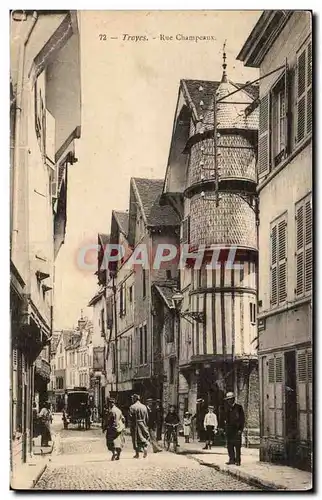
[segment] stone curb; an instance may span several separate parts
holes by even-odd
[[[48,463],[47,463],[43,465],[43,466],[40,470],[36,476],[32,481],[32,484],[30,489],[33,489],[42,476],[46,470],[48,465]]]
[[[269,491],[277,491],[281,490],[286,491],[294,491],[289,489],[284,486],[274,483],[268,481],[262,480],[255,476],[253,476],[241,470],[229,470],[226,468],[219,465],[207,462],[192,455],[188,453],[183,451],[184,452],[177,452],[177,454],[183,455],[190,459],[197,461],[201,465],[209,467],[214,469],[220,472],[235,478],[251,486],[258,487],[264,490]]]

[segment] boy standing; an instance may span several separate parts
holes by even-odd
[[[202,449],[211,449],[212,442],[213,440],[214,432],[218,425],[217,418],[214,412],[214,407],[212,406],[208,406],[208,411],[205,416],[204,421],[204,428],[206,432],[206,444],[204,448]]]

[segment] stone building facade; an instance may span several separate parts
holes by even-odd
[[[307,11],[272,11],[263,13],[244,45],[238,57],[247,66],[259,68],[261,77],[260,88],[260,108],[258,184],[260,214],[259,237],[259,340],[261,460],[279,462],[306,469],[311,467],[313,421],[312,390],[312,301],[313,279],[312,214],[312,13]]]
[[[50,365],[48,347],[52,331],[53,317],[54,261],[65,236],[67,193],[67,174],[69,166],[75,162],[74,149],[75,139],[80,136],[80,91],[79,36],[77,16],[74,11],[42,11],[12,11],[10,23],[10,85],[11,95],[10,118],[11,145],[10,156],[11,167],[10,232],[11,284],[11,338],[12,342],[11,373],[11,448],[12,468],[26,462],[32,451],[32,407],[35,390],[44,400],[50,375]]]
[[[183,297],[183,305],[180,317],[180,363],[181,383],[179,401],[181,415],[187,406],[194,413],[197,398],[202,398],[205,405],[214,403],[220,422],[223,408],[223,398],[226,391],[233,390],[246,411],[246,443],[259,441],[258,367],[256,347],[257,277],[257,253],[256,196],[257,174],[256,170],[257,150],[258,109],[252,109],[254,101],[258,96],[258,87],[252,86],[239,90],[242,85],[231,82],[226,75],[225,64],[221,82],[186,80],[181,81],[162,199],[176,210],[181,219],[181,244],[187,246],[190,258],[186,267],[180,270],[180,286]],[[203,245],[204,252],[200,267],[196,266],[198,250]],[[234,249],[234,268],[226,264],[229,252]],[[214,250],[218,252],[218,265],[211,264]],[[218,171],[215,162],[215,153],[217,157]],[[216,105],[213,99],[216,92]]]
[[[113,211],[112,215],[110,243],[124,246],[124,258],[107,270],[106,297],[109,323],[114,325],[106,334],[106,393],[118,394],[118,401],[125,411],[131,403],[131,395],[136,391],[144,399],[151,397],[162,399],[164,368],[160,361],[163,357],[163,325],[156,325],[159,318],[154,303],[154,284],[175,286],[178,272],[176,262],[171,262],[159,269],[153,269],[153,259],[159,243],[171,243],[178,245],[178,229],[179,219],[171,207],[161,207],[159,201],[164,180],[131,178],[129,208],[127,212]],[[141,248],[146,252],[147,261],[146,265],[138,264],[134,254]]]

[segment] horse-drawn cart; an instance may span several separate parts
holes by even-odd
[[[84,388],[75,388],[67,392],[67,404],[64,409],[63,414],[62,420],[63,420],[64,429],[67,429],[69,424],[77,424],[79,428],[90,429],[91,419],[91,411],[89,403],[89,392]]]

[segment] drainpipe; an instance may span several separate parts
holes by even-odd
[[[35,10],[32,16],[31,23],[28,29],[25,37],[20,46],[19,53],[18,73],[16,93],[15,114],[15,129],[13,162],[12,189],[12,215],[11,238],[11,253],[13,248],[16,248],[17,237],[18,233],[18,207],[17,207],[20,194],[18,190],[19,180],[19,154],[22,147],[20,135],[21,135],[22,109],[24,76],[25,50],[30,37],[38,18],[38,14]]]

